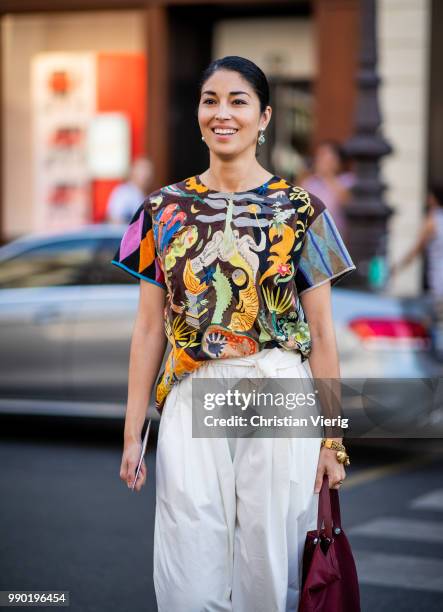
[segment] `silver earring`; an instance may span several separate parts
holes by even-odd
[[[258,138],[258,145],[260,146],[264,144],[266,140],[264,134],[264,129],[260,130],[260,136]]]
[[[205,141],[205,140],[204,136],[201,136],[201,140],[204,141]]]

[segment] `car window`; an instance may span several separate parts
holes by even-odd
[[[121,241],[121,237],[117,237],[115,238],[106,238],[101,241],[95,258],[94,275],[96,280],[96,284],[138,284],[140,280],[128,274],[118,267],[110,263],[116,253]]]
[[[0,288],[18,288],[35,287],[66,286],[91,283],[90,276],[93,265],[95,253],[99,241],[96,237],[75,239],[55,240],[29,248],[17,255],[0,263]]]

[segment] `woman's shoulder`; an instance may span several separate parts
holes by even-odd
[[[182,197],[186,198],[192,193],[202,193],[208,189],[200,183],[198,175],[193,176],[189,176],[176,182],[164,185],[147,195],[145,202],[146,206],[150,203],[158,204],[160,201],[164,201],[170,198],[176,199]]]
[[[167,201],[172,195],[176,198],[182,196],[180,195],[185,195],[186,182],[190,179],[185,179],[174,183],[163,185],[152,191],[146,196],[143,202],[143,205],[145,209],[152,207],[152,205],[157,206],[163,202]]]
[[[287,188],[290,199],[295,202],[299,201],[303,204],[310,204],[310,217],[315,218],[327,208],[323,201],[310,190],[309,186],[301,182],[293,181],[292,182],[285,179],[280,180],[287,182]]]

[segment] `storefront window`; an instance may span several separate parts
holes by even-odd
[[[145,153],[146,115],[146,37],[142,11],[102,11],[98,12],[54,13],[6,16],[1,20],[3,48],[3,152],[3,239],[10,239],[25,233],[68,229],[104,220],[108,198],[112,189],[126,178],[131,160]],[[116,129],[105,132],[110,136],[104,147],[88,147],[90,129],[100,117],[106,120],[111,116]],[[113,156],[112,160],[98,160],[96,155]]]

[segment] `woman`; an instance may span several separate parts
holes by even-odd
[[[213,62],[202,76],[197,122],[209,151],[209,168],[202,173],[155,191],[143,202],[128,228],[112,263],[141,278],[140,298],[131,347],[128,398],[120,477],[131,486],[141,446],[140,435],[149,399],[165,350],[163,322],[172,348],[156,387],[156,406],[161,415],[157,447],[154,549],[154,582],[159,612],[242,611],[270,612],[296,609],[299,595],[302,550],[307,530],[316,527],[318,496],[325,470],[331,487],[339,487],[346,474],[333,449],[320,446],[321,438],[192,437],[192,381],[201,378],[246,379],[252,375],[308,379],[312,376],[335,378],[340,377],[331,311],[330,285],[355,267],[322,201],[262,168],[255,156],[271,117],[268,83],[262,71],[248,60],[233,55]],[[147,480],[145,463],[135,488],[138,492]]]
[[[427,213],[415,242],[412,247],[396,264],[392,265],[390,272],[391,277],[397,274],[419,256],[426,253],[427,257],[427,273],[432,311],[432,343],[434,355],[439,361],[443,361],[443,187],[439,185],[432,185],[429,190],[427,198]]]
[[[355,176],[350,172],[342,172],[343,160],[343,154],[339,144],[332,140],[326,140],[318,143],[314,156],[312,173],[301,180],[300,185],[309,192],[311,192],[321,199],[331,214],[342,237],[346,240],[346,233],[347,227],[345,209],[351,198],[351,189],[355,182]]]

